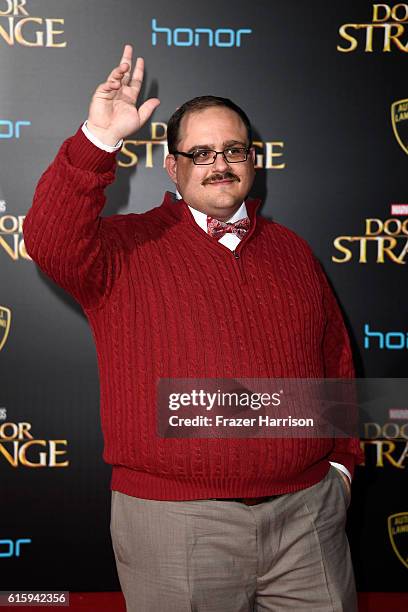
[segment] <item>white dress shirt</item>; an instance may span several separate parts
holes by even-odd
[[[102,142],[87,129],[86,120],[82,127],[82,130],[89,140],[96,146],[107,152],[114,152],[121,148],[123,143],[123,138],[114,146],[107,145]],[[230,233],[225,233],[218,241],[233,252],[241,240],[237,235]],[[203,231],[207,233],[207,215],[201,211],[188,206],[196,222]],[[247,217],[247,210],[244,201],[240,207],[228,221],[232,223]],[[343,465],[339,463],[330,461],[331,466],[332,465],[345,474],[346,474],[351,483],[351,475],[348,469]],[[181,194],[176,190],[176,197],[181,200],[182,198]]]
[[[217,241],[233,251],[234,251],[241,240],[237,235],[230,233],[226,233]],[[196,222],[203,231],[207,233],[207,215],[201,211],[195,209],[188,205],[189,208]],[[240,207],[228,221],[229,223],[233,223],[248,216],[245,202],[243,202]],[[182,197],[178,191],[176,191],[176,195],[177,199],[181,199]]]

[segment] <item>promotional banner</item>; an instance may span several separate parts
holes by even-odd
[[[164,168],[167,122],[175,110],[192,97],[209,94],[230,98],[246,111],[252,123],[256,156],[256,179],[250,196],[262,198],[261,214],[290,228],[307,241],[323,266],[339,302],[351,339],[358,379],[404,379],[407,375],[408,341],[406,271],[408,260],[408,198],[406,184],[408,157],[408,86],[405,81],[408,52],[408,4],[342,0],[290,3],[284,0],[190,3],[159,0],[86,0],[0,0],[0,363],[0,471],[3,488],[0,527],[0,569],[3,588],[67,591],[106,591],[119,589],[109,531],[111,467],[103,462],[103,437],[100,422],[97,360],[92,332],[78,303],[38,269],[26,251],[22,228],[38,181],[65,139],[73,135],[86,119],[92,93],[118,63],[125,43],[133,44],[134,54],[145,58],[146,72],[140,99],[159,96],[161,104],[141,131],[125,139],[117,160],[116,180],[108,189],[103,216],[144,212],[161,203],[164,191],[175,189]],[[380,390],[387,417],[379,419],[368,403],[359,416],[365,462],[355,470],[347,527],[358,591],[405,591],[408,566],[408,520],[407,485],[408,442],[407,407],[403,399],[395,402],[385,384]]]

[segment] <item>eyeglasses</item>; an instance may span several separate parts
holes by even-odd
[[[174,151],[173,155],[180,155],[192,159],[195,165],[210,165],[214,163],[218,155],[222,155],[227,163],[234,163],[243,162],[247,160],[250,147],[228,147],[221,151],[217,151],[209,149],[199,149],[191,153],[187,153],[179,151]]]

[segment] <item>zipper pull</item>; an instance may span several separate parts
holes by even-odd
[[[238,253],[234,250],[233,252],[235,259],[239,259],[240,256],[239,253]]]

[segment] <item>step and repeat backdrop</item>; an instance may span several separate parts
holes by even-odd
[[[173,188],[162,165],[166,154],[166,123],[176,108],[192,97],[208,94],[229,97],[245,109],[253,124],[257,176],[252,195],[263,198],[262,214],[292,228],[307,240],[322,263],[341,304],[351,336],[358,378],[404,378],[407,374],[408,336],[407,311],[408,213],[408,4],[359,0],[262,1],[172,2],[161,0],[0,0],[0,579],[1,589],[56,589],[78,591],[114,590],[119,588],[109,534],[110,502],[110,468],[102,460],[103,442],[99,418],[99,391],[96,355],[91,331],[78,304],[40,272],[25,250],[22,227],[38,179],[65,140],[85,121],[92,92],[118,62],[125,42],[146,59],[146,76],[141,97],[159,96],[161,105],[141,132],[126,140],[118,157],[117,179],[107,192],[105,215],[144,211],[160,204],[164,190]],[[356,471],[347,527],[359,591],[405,591],[408,572],[408,431],[406,406],[390,403],[388,417],[380,422],[369,411],[364,413],[362,445],[366,461]]]

